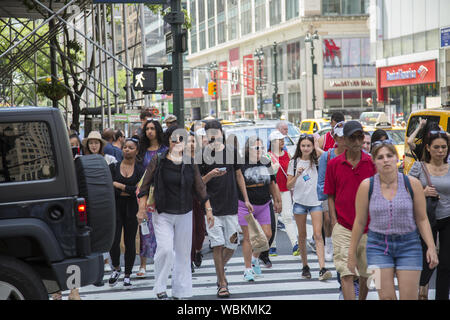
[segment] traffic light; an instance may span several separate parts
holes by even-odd
[[[208,95],[212,96],[216,95],[217,91],[217,86],[216,82],[209,82],[208,85]]]
[[[281,104],[281,96],[280,94],[276,94],[275,105],[276,108],[280,108]]]

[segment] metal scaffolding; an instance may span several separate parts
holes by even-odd
[[[118,5],[93,4],[91,0],[2,0],[0,4],[0,106],[49,104],[62,109],[65,113],[67,124],[72,119],[72,128],[78,129],[80,115],[101,117],[100,129],[112,126],[112,113],[124,113],[129,109],[141,107],[135,105],[137,101],[143,102],[143,98],[135,99],[130,84],[133,66],[137,61],[130,62],[128,50],[144,45],[141,39],[135,39],[134,43],[128,39],[127,31],[129,27],[128,16],[129,4]],[[42,82],[57,86],[66,93],[64,98],[44,99],[37,91]],[[138,18],[131,22],[136,24],[135,31],[143,26],[142,8],[135,6]],[[125,70],[126,84],[119,88],[118,70]],[[122,92],[124,98],[119,99]],[[116,46],[121,42],[121,48]],[[140,63],[145,60],[141,58]]]

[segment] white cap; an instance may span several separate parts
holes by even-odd
[[[199,128],[199,129],[195,131],[195,135],[200,136],[206,136],[206,132],[204,128]]]
[[[274,132],[273,130],[269,136],[269,141],[277,140],[282,139],[286,138],[285,137],[285,135],[283,135],[280,131],[276,130],[274,130]]]
[[[333,131],[335,135],[337,135],[339,137],[343,137],[344,135],[344,121],[337,123],[335,126]]]

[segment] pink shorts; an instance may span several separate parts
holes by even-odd
[[[271,223],[270,208],[270,201],[263,205],[254,205],[252,204],[254,210],[253,214],[255,218],[259,223],[261,225],[270,225]],[[246,206],[245,207],[245,203],[239,200],[238,203],[238,217],[239,225],[243,226],[247,226],[248,224],[244,217],[244,216],[248,214],[248,210]]]

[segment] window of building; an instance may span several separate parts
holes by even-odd
[[[208,19],[214,18],[215,14],[215,0],[208,0]]]
[[[323,15],[339,15],[341,11],[341,5],[340,0],[322,0],[322,11]]]
[[[201,23],[205,21],[205,0],[199,0],[197,1],[198,5],[198,17],[199,23]]]
[[[300,79],[300,42],[296,42],[287,45],[287,79],[289,80]]]
[[[323,66],[323,70],[324,78],[342,78],[342,68],[341,39],[324,39]]]
[[[368,38],[362,38],[361,41],[361,65],[362,77],[375,77],[376,73],[376,69],[375,64],[374,62],[371,62],[371,57],[370,59],[371,54],[370,50],[370,39]]]
[[[252,18],[251,5],[251,1],[249,0],[242,0],[241,3],[241,35],[245,35],[251,33],[252,29]]]
[[[439,29],[435,29],[426,32],[426,36],[427,50],[432,50],[439,49],[440,45],[439,33]]]
[[[226,40],[226,30],[225,9],[225,0],[217,0],[217,30],[218,38],[217,40],[219,44],[225,42]]]
[[[355,15],[368,14],[369,10],[370,0],[322,0],[322,15]]]
[[[199,50],[203,50],[206,49],[206,37],[205,22],[203,22],[199,24]]]
[[[286,0],[286,9],[285,7],[286,20],[290,20],[291,19],[299,16],[299,1],[297,0]]]
[[[270,15],[270,25],[272,26],[280,23],[281,21],[281,0],[271,0],[269,1],[269,5],[270,11],[269,9]]]
[[[0,123],[0,150],[3,150],[0,154],[0,183],[17,182],[51,179],[56,176],[56,168],[55,161],[56,161],[52,147],[49,126],[44,122],[29,122],[25,123]],[[31,150],[26,148],[18,148],[22,145],[29,145],[36,144],[37,148]],[[45,138],[40,139],[41,135]]]
[[[228,4],[228,40],[232,40],[237,38],[238,34],[239,21],[238,12],[237,1],[230,1]]]
[[[288,95],[288,104],[287,108],[290,110],[300,110],[301,108],[301,99],[300,92],[289,92]]]
[[[215,45],[215,25],[214,18],[208,20],[208,44],[209,48],[214,47]]]
[[[197,52],[197,29],[195,25],[196,24],[193,24],[191,30],[190,28],[191,37],[190,35],[191,43],[191,53],[193,53]]]
[[[256,0],[255,3],[255,30],[258,31],[262,30],[266,28],[266,9],[265,0]]]
[[[342,39],[342,64],[343,78],[357,78],[361,77],[361,65],[360,38],[350,38],[348,39]]]

